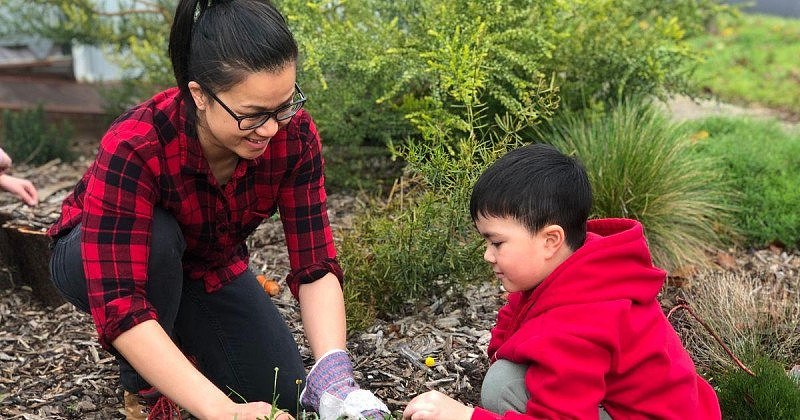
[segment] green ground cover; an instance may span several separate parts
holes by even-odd
[[[756,104],[789,112],[795,116],[800,116],[800,44],[800,20],[759,15],[742,15],[740,20],[723,20],[716,29],[692,40],[694,46],[706,53],[706,60],[698,68],[695,79],[701,92],[709,92],[724,101],[745,104]]]
[[[735,223],[744,236],[744,246],[762,247],[772,243],[779,243],[796,249],[800,243],[800,215],[797,211],[800,206],[800,132],[788,130],[777,122],[742,118],[714,117],[687,123],[687,128],[692,131],[697,151],[704,155],[721,160],[725,168],[723,176],[737,194],[733,199],[740,210]]]

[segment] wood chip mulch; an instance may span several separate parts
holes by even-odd
[[[54,308],[45,306],[37,299],[28,285],[15,284],[0,290],[0,419],[121,419],[122,396],[117,381],[117,370],[114,360],[98,345],[91,318],[66,304]],[[482,378],[488,365],[485,351],[497,310],[503,302],[503,294],[496,283],[488,282],[442,296],[434,297],[424,305],[414,308],[413,315],[391,317],[378,321],[365,331],[351,334],[347,348],[353,357],[359,383],[377,394],[393,410],[401,410],[410,398],[429,389],[436,389],[467,403],[477,404]],[[82,161],[68,166],[59,162],[19,171],[15,175],[29,178],[39,187],[42,203],[35,209],[24,208],[4,193],[0,193],[0,212],[11,213],[18,218],[36,219],[44,228],[57,216],[58,205],[88,163]],[[740,270],[784,276],[796,286],[800,256],[777,249],[726,252],[719,260],[720,270]],[[257,273],[280,279],[286,276],[288,264],[280,223],[264,222],[248,243],[253,251],[252,266]],[[313,364],[310,353],[302,335],[296,303],[285,288],[273,299],[295,335],[307,365]],[[335,229],[346,226],[358,204],[356,197],[331,194],[329,209],[331,222]],[[431,356],[435,363],[429,367],[423,361]]]

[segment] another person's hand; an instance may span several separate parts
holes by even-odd
[[[410,401],[403,413],[403,419],[408,420],[467,420],[471,418],[474,408],[469,407],[438,391],[430,391],[419,395]]]
[[[11,158],[0,148],[0,174],[1,174],[11,166],[12,162]]]
[[[334,420],[343,417],[351,418],[381,419],[390,414],[387,406],[376,397],[368,390],[360,389],[353,378],[353,369],[351,360],[344,350],[336,350],[326,354],[317,361],[306,378],[306,386],[299,399],[303,405],[313,408],[319,415],[321,420]]]
[[[3,189],[15,195],[26,204],[30,206],[34,206],[38,204],[38,192],[32,183],[26,179],[18,178],[5,174],[0,174],[0,189]]]

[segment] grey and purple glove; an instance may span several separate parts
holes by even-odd
[[[368,390],[360,389],[354,380],[352,363],[347,353],[343,350],[332,350],[321,357],[315,364],[307,376],[305,388],[300,396],[300,402],[305,406],[313,408],[319,415],[321,420],[352,419],[383,419],[389,412],[387,406]]]

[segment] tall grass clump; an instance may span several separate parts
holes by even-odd
[[[749,362],[760,356],[776,361],[785,366],[789,366],[800,361],[800,335],[797,330],[800,325],[800,291],[784,282],[775,280],[768,281],[751,274],[738,274],[715,271],[704,272],[698,274],[692,281],[686,301],[697,316],[701,319],[718,335],[733,354]],[[690,319],[683,323],[676,317],[678,331],[697,364],[708,372],[718,373],[737,368],[734,362],[719,344],[702,328]]]
[[[16,164],[43,164],[55,158],[67,162],[74,160],[75,153],[70,146],[74,131],[71,125],[66,123],[56,124],[49,123],[46,119],[44,111],[41,105],[33,109],[16,111],[6,110],[2,111],[2,120],[0,134],[0,138],[3,149],[13,158]]]
[[[653,106],[641,101],[624,101],[606,113],[566,113],[539,132],[542,141],[551,143],[566,153],[576,155],[585,165],[592,185],[594,199],[592,217],[624,217],[642,221],[655,263],[670,271],[686,265],[707,265],[705,251],[724,243],[729,228],[730,207],[725,204],[729,189],[723,182],[719,167],[712,159],[692,153],[692,144],[681,128],[669,121]]]
[[[687,127],[697,140],[695,150],[702,156],[720,160],[724,163],[723,180],[741,193],[734,197],[728,197],[729,201],[742,209],[736,215],[735,223],[743,235],[747,245],[760,248],[775,242],[796,249],[800,244],[800,150],[800,132],[789,132],[774,121],[762,121],[751,119],[713,117],[688,123]]]

